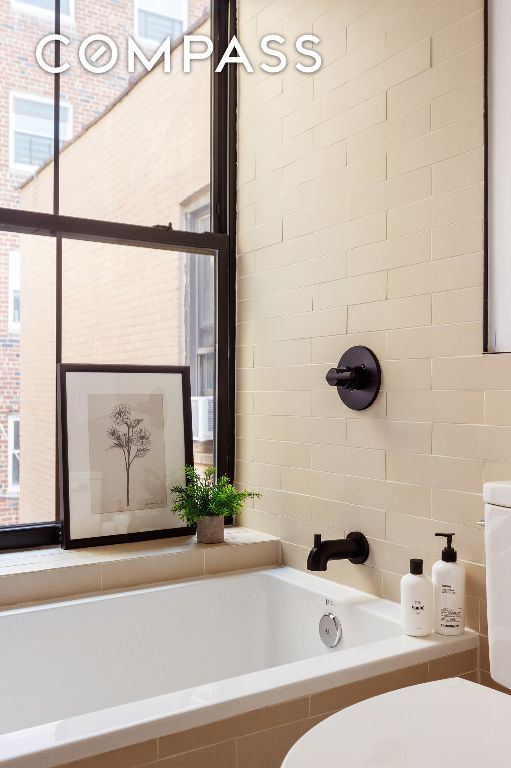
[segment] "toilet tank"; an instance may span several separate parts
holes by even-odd
[[[506,687],[511,689],[511,515],[511,481],[498,481],[484,484],[483,495],[485,503],[485,537],[488,631],[490,666],[490,673],[493,680]]]

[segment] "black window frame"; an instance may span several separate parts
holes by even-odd
[[[210,183],[211,232],[202,233],[174,230],[156,226],[145,226],[60,215],[59,185],[60,109],[60,74],[54,75],[54,106],[53,213],[45,213],[0,207],[0,231],[51,237],[56,240],[56,363],[62,361],[62,243],[66,238],[106,244],[128,245],[180,252],[216,254],[216,426],[215,434],[217,470],[234,479],[234,438],[236,263],[236,99],[237,77],[235,66],[228,66],[216,75],[215,70],[229,41],[236,32],[236,0],[211,0],[211,34],[214,45],[211,66],[211,175]],[[60,545],[62,526],[57,492],[55,521],[22,525],[0,526],[0,551]],[[60,0],[55,1],[55,33],[60,34]],[[55,65],[60,66],[61,43],[55,45]]]

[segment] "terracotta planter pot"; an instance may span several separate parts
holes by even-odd
[[[220,516],[207,516],[209,517],[200,518],[197,522],[197,542],[205,544],[214,544],[224,542],[224,518]]]

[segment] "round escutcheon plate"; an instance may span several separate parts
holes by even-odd
[[[342,356],[338,364],[338,368],[357,368],[357,374],[356,389],[337,387],[338,396],[346,406],[354,410],[363,410],[369,407],[375,400],[379,392],[381,383],[381,372],[378,360],[374,354],[369,348],[362,346],[356,346],[347,350]]]

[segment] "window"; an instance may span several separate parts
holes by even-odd
[[[16,251],[9,254],[9,307],[8,330],[12,333],[19,333],[20,329],[20,253]]]
[[[511,199],[511,145],[509,139],[511,124],[508,73],[511,62],[511,50],[509,44],[509,37],[511,30],[511,3],[507,0],[494,0],[487,4],[488,19],[487,30],[488,38],[486,47],[487,55],[486,79],[487,103],[485,113],[487,121],[486,160],[486,174],[487,206],[486,223],[487,231],[485,281],[486,300],[484,304],[485,316],[485,352],[511,352],[511,304],[509,297],[511,282],[511,273],[509,219],[509,210]],[[475,237],[483,238],[480,228]],[[473,227],[476,222],[466,222]]]
[[[135,0],[135,37],[155,43],[159,43],[169,36],[173,41],[183,33],[187,23],[187,4],[181,0]]]
[[[53,101],[44,98],[11,93],[11,166],[14,170],[31,173],[52,157],[54,145],[54,110]],[[72,136],[72,109],[70,105],[61,101],[60,112],[60,147]]]
[[[19,493],[20,483],[20,422],[19,415],[10,415],[8,422],[8,494],[14,495]]]
[[[12,5],[15,10],[17,10],[29,13],[39,13],[46,14],[54,16],[55,0],[13,0]],[[74,0],[61,0],[61,16],[65,18],[70,18],[74,16]]]
[[[213,257],[202,258],[198,256],[192,256],[190,260],[188,279],[188,316],[187,321],[189,338],[188,349],[188,363],[191,369],[191,380],[192,396],[201,397],[213,395],[214,385],[214,339],[215,335],[214,320],[215,271]],[[210,227],[210,219],[209,206],[203,207],[190,214],[190,228],[196,232],[208,232]]]
[[[0,161],[0,171],[6,181],[0,208],[0,265],[3,275],[4,330],[0,345],[0,490],[0,550],[57,544],[61,529],[56,454],[55,364],[68,362],[128,365],[190,365],[193,377],[198,440],[194,444],[196,466],[215,463],[220,474],[234,475],[234,399],[235,163],[228,161],[235,148],[235,68],[227,68],[212,79],[211,72],[234,30],[235,0],[214,0],[210,13],[209,0],[121,3],[115,0],[94,4],[95,14],[80,36],[100,30],[119,40],[133,34],[133,7],[144,35],[155,35],[153,15],[163,17],[163,34],[169,34],[169,19],[182,32],[189,25],[220,42],[212,58],[183,79],[181,43],[174,45],[170,74],[157,67],[139,78],[130,78],[121,67],[98,77],[77,66],[54,81],[35,67],[9,67],[9,49],[29,47],[28,57],[34,54],[25,19],[19,16],[19,29],[0,30],[0,64],[7,77],[2,139],[10,149]],[[17,37],[10,47],[1,45],[3,34]],[[22,266],[23,323],[20,316],[20,271]],[[61,146],[58,163],[52,159],[57,137]],[[53,100],[59,105],[60,119],[55,126]],[[20,457],[20,425],[23,421],[23,453]],[[190,289],[195,306],[189,311]]]
[[[215,378],[215,267],[213,256],[190,255],[187,278],[187,363],[190,367],[192,402],[192,423],[196,460],[201,465],[213,464],[214,408]],[[210,215],[209,206],[203,205],[188,214],[188,228],[198,233],[210,231]],[[196,455],[200,452],[200,458]]]
[[[211,183],[211,60],[200,62],[183,78],[183,48],[176,43],[170,57],[171,71],[165,75],[160,65],[144,75],[141,70],[135,77],[128,76],[126,66],[121,60],[111,73],[93,74],[78,66],[63,74],[61,81],[69,102],[73,103],[75,141],[62,149],[60,157],[60,214],[151,226],[172,224],[174,230],[182,229],[182,205]],[[212,36],[211,19],[203,10],[208,8],[208,0],[186,2],[166,0],[160,4],[145,1],[137,3],[136,9],[161,9],[161,13],[180,13],[186,23],[201,23],[194,29],[208,37]],[[101,32],[118,41],[122,38],[119,25],[123,21],[126,36],[133,35],[133,4],[110,1],[97,5],[102,19]],[[79,36],[96,32],[98,21],[96,14],[84,20],[85,26]],[[157,45],[141,39],[140,44],[148,56]],[[47,184],[45,200],[51,199],[51,189]],[[130,200],[126,194],[119,200],[121,190],[128,189]],[[37,206],[43,206],[42,195],[38,194]]]

